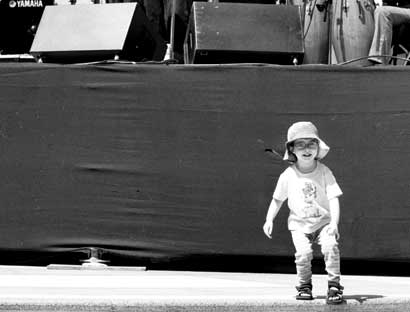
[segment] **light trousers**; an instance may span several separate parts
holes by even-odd
[[[335,283],[339,284],[341,275],[340,270],[340,254],[336,237],[327,233],[328,225],[315,232],[308,234],[298,231],[291,231],[293,243],[296,249],[295,258],[298,283],[298,286],[308,285],[312,285],[312,277],[311,262],[313,258],[313,251],[312,247],[314,243],[316,243],[321,246],[321,251],[324,257],[325,264],[325,268],[328,274],[328,283]]]
[[[371,47],[369,53],[370,56],[377,55],[391,55],[391,49],[393,33],[393,27],[410,21],[410,9],[406,8],[401,8],[393,6],[380,6],[382,7],[377,7],[374,13],[375,23],[375,28],[372,42]],[[371,59],[378,61],[379,63],[388,64],[391,58],[388,57],[372,57]]]

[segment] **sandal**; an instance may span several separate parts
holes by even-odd
[[[313,300],[312,289],[311,287],[307,286],[299,286],[301,287],[296,287],[298,292],[297,296],[296,294],[296,299],[299,300]]]
[[[329,304],[334,305],[343,303],[344,299],[343,298],[343,291],[344,287],[339,284],[335,284],[333,285],[329,285],[328,291],[326,299],[326,303]]]

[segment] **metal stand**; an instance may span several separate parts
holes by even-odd
[[[107,260],[102,260],[101,256],[105,251],[101,249],[96,247],[86,247],[79,250],[85,250],[88,254],[89,258],[81,261],[83,265],[75,265],[53,264],[47,265],[47,269],[62,270],[101,270],[122,271],[126,270],[129,271],[146,271],[146,267],[142,266],[130,267],[120,267],[122,266],[115,267],[109,266],[105,264],[110,262]]]
[[[175,23],[176,5],[176,0],[172,0],[171,18],[170,33],[170,52],[169,54],[171,59],[174,59],[175,38]]]
[[[328,0],[327,4],[327,8],[328,28],[328,36],[329,40],[328,49],[328,64],[332,64],[332,52],[333,32],[333,0]]]
[[[106,263],[110,262],[106,260],[101,260],[100,257],[103,253],[104,252],[100,249],[92,247],[90,247],[89,250],[89,258],[85,260],[81,261],[83,262],[82,266],[84,267],[91,268],[96,268],[107,267]]]

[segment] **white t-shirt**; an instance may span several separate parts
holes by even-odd
[[[311,233],[319,229],[330,222],[330,217],[329,200],[343,194],[333,174],[329,168],[318,161],[316,169],[312,173],[303,174],[293,165],[287,168],[280,176],[275,189],[273,196],[276,200],[283,201],[288,200],[288,206],[290,210],[288,221],[288,226],[289,230],[299,230],[305,233]]]

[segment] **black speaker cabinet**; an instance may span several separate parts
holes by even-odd
[[[39,23],[45,7],[53,3],[53,0],[0,0],[0,54],[4,55],[29,53],[34,37],[36,29]]]
[[[98,61],[112,59],[118,56],[119,59],[136,61],[149,60],[159,61],[163,59],[166,49],[165,41],[158,34],[154,33],[144,12],[138,3],[110,3],[112,4],[53,6],[46,6],[31,48],[30,53],[46,62],[68,63]]]
[[[184,61],[189,64],[196,63],[240,63],[249,62],[279,64],[292,64],[296,61],[302,63],[304,51],[303,47],[301,10],[299,6],[238,3],[220,3],[194,2],[192,8],[184,45]]]

